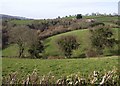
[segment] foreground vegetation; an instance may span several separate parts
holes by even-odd
[[[66,83],[71,82],[73,82],[72,80],[75,79],[74,81],[76,82],[76,78],[77,78],[81,80],[83,79],[82,84],[89,84],[87,83],[96,84],[100,84],[98,83],[102,82],[103,76],[106,78],[110,78],[108,76],[110,76],[112,77],[110,81],[106,82],[106,83],[110,84],[114,83],[114,86],[118,86],[116,84],[118,78],[117,73],[119,72],[114,72],[117,71],[118,63],[118,57],[116,56],[111,56],[113,57],[95,58],[77,59],[67,59],[51,60],[33,59],[27,59],[9,58],[4,58],[2,59],[3,63],[2,65],[3,67],[2,73],[4,85],[5,83],[18,83],[25,84],[26,80],[28,80],[29,84],[31,83],[33,84],[38,83],[39,85],[41,80],[42,82],[40,83],[45,84],[56,84],[59,80],[59,85],[65,78],[66,82],[65,80]],[[29,81],[28,76],[30,79],[29,75],[30,77],[31,75],[31,80],[33,80],[34,81]],[[98,74],[97,76],[94,76],[94,73]],[[70,81],[67,81],[66,78],[70,79]],[[89,81],[89,79],[91,80],[93,81]],[[12,77],[13,79],[13,80],[11,79]],[[32,71],[35,70],[34,72]],[[108,71],[109,69],[109,73]],[[37,72],[37,76],[36,74]],[[95,79],[96,81],[94,81]],[[114,69],[115,67],[115,70]],[[99,71],[99,74],[98,73]],[[106,75],[107,74],[109,75]],[[39,76],[41,77],[38,77]],[[96,79],[97,77],[97,80]],[[7,81],[8,79],[8,82]],[[54,81],[51,81],[52,80]]]
[[[108,85],[106,86],[110,85],[111,86],[111,85],[118,86],[120,82],[119,80],[118,69],[116,69],[114,68],[113,70],[104,72],[105,73],[98,72],[100,71],[95,71],[87,76],[86,78],[80,74],[73,74],[66,76],[64,76],[58,79],[59,80],[54,79],[57,78],[53,75],[49,74],[50,75],[40,77],[37,72],[37,70],[35,70],[30,74],[26,75],[28,76],[23,79],[20,79],[17,77],[19,73],[18,72],[14,72],[10,74],[8,75],[10,76],[4,77],[3,78],[3,85],[12,85],[12,84],[16,85],[20,84],[25,85],[47,85],[51,86],[56,85],[60,86],[58,85],[69,86],[69,85],[72,86],[70,85],[75,86],[81,86],[85,85],[89,86],[93,85],[97,85],[101,86],[106,85],[104,86]]]

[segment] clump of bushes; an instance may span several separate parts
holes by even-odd
[[[116,42],[115,38],[113,37],[113,33],[112,29],[109,28],[109,26],[97,26],[91,29],[90,30],[91,35],[90,38],[92,47],[95,48],[98,54],[103,55],[103,50],[106,48],[112,48]]]
[[[68,58],[70,58],[72,54],[72,51],[78,48],[80,44],[78,42],[75,36],[69,35],[65,36],[61,36],[60,38],[58,38],[56,42],[59,48],[63,51],[64,55]]]
[[[76,19],[82,19],[82,14],[77,14]]]
[[[75,86],[92,85],[107,86],[119,86],[120,81],[119,80],[118,70],[116,69],[114,69],[110,71],[106,71],[105,73],[101,73],[98,71],[93,71],[93,73],[92,73],[86,77],[83,76],[79,74],[72,74],[67,76],[63,76],[59,79],[56,79],[56,77],[50,73],[48,75],[40,76],[38,75],[37,70],[35,70],[30,74],[26,75],[28,76],[22,79],[19,79],[18,76],[18,72],[14,72],[5,77],[3,77],[2,81],[2,85],[19,85],[17,84],[26,85],[47,85],[51,86],[56,85],[68,86],[68,85],[72,86],[70,85]]]
[[[105,24],[101,22],[93,22],[95,23],[91,23],[90,26],[93,27],[100,25],[104,26]]]
[[[31,58],[41,58],[43,56],[39,54],[42,54],[44,51],[44,46],[41,40],[37,40],[39,41],[36,41],[36,43],[31,45],[29,49],[28,48],[28,52],[31,56]]]

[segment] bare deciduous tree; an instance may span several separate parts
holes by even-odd
[[[27,34],[29,30],[27,27],[23,26],[17,26],[13,28],[9,31],[9,41],[10,43],[14,43],[18,45],[19,49],[19,57],[22,57],[23,55],[24,49],[28,39],[28,35],[27,37],[28,34]]]

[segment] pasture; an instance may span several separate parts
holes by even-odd
[[[110,57],[103,57],[93,58],[77,59],[52,59],[54,60],[46,59],[48,60],[42,59],[27,59],[11,58],[13,57],[9,58],[2,58],[2,75],[3,77],[6,76],[12,72],[16,72],[15,71],[19,72],[19,76],[20,78],[24,78],[28,73],[32,73],[32,72],[35,68],[40,76],[49,74],[50,73],[55,76],[57,77],[55,78],[61,78],[59,77],[72,74],[76,74],[79,73],[84,76],[86,76],[94,71],[98,71],[103,72],[111,70],[115,67],[118,67],[118,56],[112,56]]]

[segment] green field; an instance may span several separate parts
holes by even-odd
[[[75,73],[79,73],[86,76],[88,74],[89,74],[95,70],[96,71],[104,72],[110,70],[114,69],[113,68],[118,66],[118,58],[117,56],[113,56],[111,57],[104,57],[94,58],[78,59],[67,59],[51,60],[35,59],[27,59],[11,58],[3,58],[2,61],[2,74],[3,76],[7,76],[9,73],[17,71],[20,73],[19,77],[21,78],[25,76],[29,73],[33,73],[31,72],[35,69],[37,69],[38,73],[40,76],[44,75],[48,75],[46,74],[50,73],[54,75],[58,78],[65,75],[69,75]]]
[[[109,16],[87,16],[83,17],[83,18],[87,19],[85,18],[90,19],[95,19],[101,22],[109,22],[118,20],[118,17],[116,16],[113,17]]]
[[[116,16],[83,16],[83,19],[95,19],[101,22],[109,22],[118,20],[118,17]],[[66,18],[72,19],[73,18],[77,18],[74,16],[70,16],[72,17],[68,17]]]

